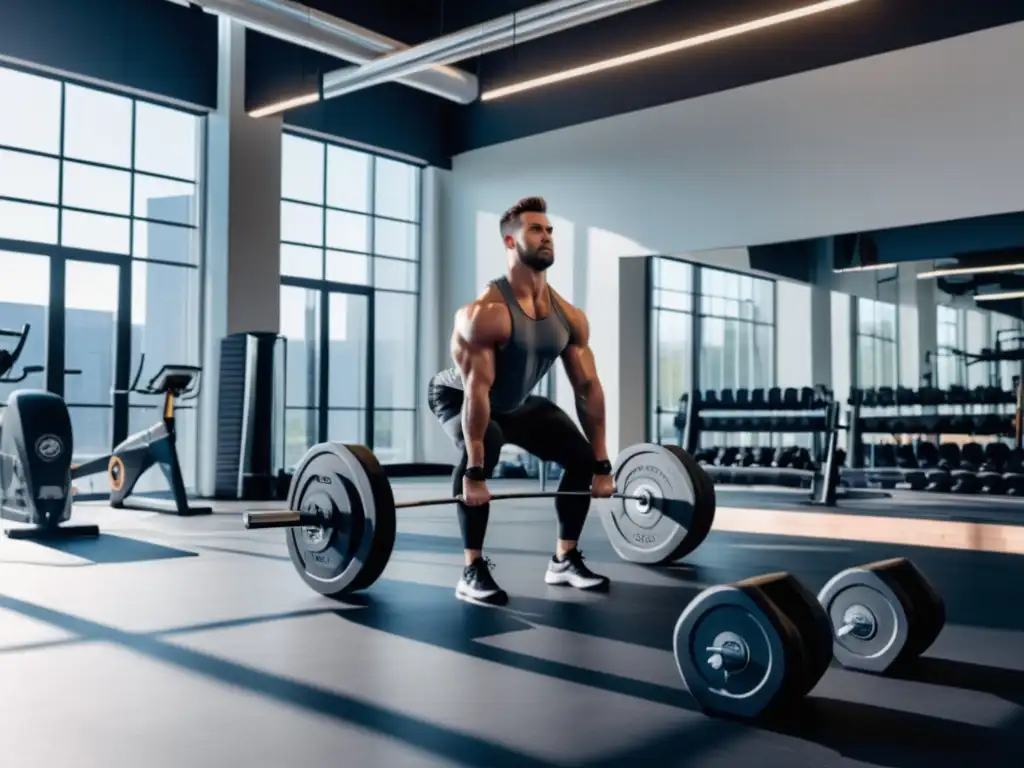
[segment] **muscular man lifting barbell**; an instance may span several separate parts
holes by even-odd
[[[498,462],[501,448],[506,442],[519,446],[543,461],[558,463],[564,469],[559,491],[590,491],[594,497],[611,497],[615,489],[606,447],[604,397],[590,346],[587,315],[558,295],[547,283],[546,271],[554,262],[553,230],[543,198],[533,196],[519,201],[501,217],[500,230],[508,261],[507,274],[491,282],[480,296],[457,312],[450,344],[455,366],[434,375],[429,386],[430,407],[462,455],[452,477],[452,493],[461,497],[457,507],[465,554],[465,568],[456,588],[457,598],[502,605],[509,599],[491,575],[491,561],[482,556],[491,496],[486,483]],[[610,580],[589,570],[577,545],[590,505],[589,495],[555,496],[558,525],[557,543],[545,575],[546,583],[593,589],[606,587]],[[585,436],[559,406],[530,392],[560,357],[573,387],[577,411]]]

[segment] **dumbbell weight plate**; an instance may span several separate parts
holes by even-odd
[[[833,658],[833,634],[830,619],[814,593],[791,574],[775,574],[752,580],[772,603],[776,605],[796,627],[803,646],[803,658],[806,663],[805,676],[799,687],[798,696],[806,695],[815,687],[827,670]]]
[[[800,637],[800,629],[769,596],[769,585],[790,579],[789,574],[779,573],[706,589],[685,608],[675,626],[673,645],[678,671],[701,709],[709,714],[747,719],[757,717],[783,702],[800,696],[814,684],[810,682],[815,664],[804,656],[805,641]]]
[[[895,665],[916,657],[930,646],[941,630],[945,620],[945,609],[941,598],[919,570],[907,558],[897,558],[864,565],[842,571],[830,580],[819,593],[818,599],[830,617],[835,635],[833,647],[835,657],[844,667],[879,674],[885,673]]]
[[[878,574],[907,599],[903,606],[908,618],[909,638],[903,654],[907,659],[914,658],[925,652],[938,637],[945,624],[946,614],[944,601],[935,588],[923,573],[910,559],[904,557],[880,561],[867,566],[874,572]]]
[[[299,462],[289,490],[288,509],[320,515],[331,522],[330,527],[313,526],[289,528],[286,532],[288,550],[293,564],[304,581],[320,594],[337,599],[372,585],[383,572],[394,546],[396,526],[395,501],[387,478],[372,452],[362,446],[327,442],[313,446]]]

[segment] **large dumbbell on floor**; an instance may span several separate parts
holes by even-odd
[[[781,709],[810,692],[826,672],[832,657],[832,635],[828,617],[813,593],[789,573],[775,573],[710,588],[702,592],[685,608],[675,626],[673,647],[679,673],[702,710],[711,715],[750,719]]]
[[[883,674],[917,658],[929,648],[939,635],[945,623],[946,613],[943,599],[920,570],[908,558],[898,558],[866,564],[842,571],[827,582],[818,595],[818,599],[829,618],[834,635],[833,652],[837,661],[846,668],[879,674]]]

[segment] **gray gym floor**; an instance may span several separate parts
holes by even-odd
[[[1016,556],[718,532],[683,564],[653,570],[623,562],[612,552],[595,514],[582,544],[592,566],[615,579],[608,595],[588,595],[544,586],[542,576],[555,528],[549,502],[531,501],[494,508],[489,538],[496,577],[513,597],[504,610],[467,606],[452,597],[462,555],[454,512],[444,507],[402,512],[396,552],[384,577],[354,605],[337,605],[314,594],[292,570],[280,531],[247,532],[230,504],[211,517],[184,519],[80,504],[75,520],[99,522],[102,538],[50,546],[0,539],[0,763],[11,768],[152,766],[511,766],[811,766],[961,766],[987,758],[1018,766],[1024,742],[1024,614],[1018,609],[1024,576]],[[911,555],[946,598],[949,623],[924,660],[904,679],[879,678],[833,668],[788,721],[752,726],[710,719],[697,712],[674,667],[670,634],[681,609],[704,586],[775,570],[790,570],[815,590],[840,568],[896,555]],[[796,503],[746,490],[719,490],[719,505],[744,506]],[[441,481],[395,483],[398,498],[444,493]],[[997,518],[1024,508],[999,499]],[[895,513],[906,500],[901,497],[874,504]],[[984,509],[990,500],[970,499],[972,506]]]

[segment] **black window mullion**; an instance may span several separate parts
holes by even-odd
[[[59,133],[58,183],[57,216],[57,244],[63,244],[62,222],[64,185],[63,180],[66,127],[66,84],[61,82],[61,110]]]
[[[137,111],[136,100],[131,100],[131,129],[130,168],[129,175],[130,179],[129,190],[129,254],[134,257],[135,209],[135,173],[137,146],[136,133],[136,119]]]
[[[65,369],[66,365],[65,352],[66,282],[66,259],[59,254],[50,258],[50,296],[47,322],[45,386],[47,390],[63,397],[65,393]]]
[[[367,226],[369,227],[368,240],[368,250],[371,256],[370,262],[369,286],[375,286],[375,257],[376,253],[375,234],[376,201],[375,197],[376,185],[377,156],[372,156],[369,168],[368,193],[368,203],[369,215],[367,218]]]
[[[317,346],[319,361],[319,388],[320,396],[318,414],[318,441],[322,442],[328,439],[329,422],[328,417],[330,374],[330,360],[329,356],[330,344],[330,311],[329,290],[323,286],[318,292],[318,299],[320,307],[319,318],[319,342]]]
[[[130,385],[132,348],[132,322],[131,311],[133,284],[131,262],[121,264],[119,271],[115,354],[114,366],[114,388],[119,392],[113,395],[113,445],[117,445],[127,437],[130,428],[129,411],[129,395],[126,391]]]
[[[375,303],[376,267],[376,177],[378,156],[372,155],[370,165],[368,199],[369,216],[366,223],[369,228],[368,239],[368,249],[371,253],[368,280],[371,291],[368,296],[367,308],[366,385],[365,435],[368,447],[373,451],[375,432],[374,404],[375,384]]]
[[[366,443],[370,450],[374,450],[375,423],[375,292],[368,293],[366,309],[367,314],[366,377],[366,400],[365,427]]]
[[[47,318],[45,388],[60,396],[64,395],[65,371],[65,331],[64,327],[66,296],[66,262],[59,252],[50,257],[50,292]],[[66,84],[61,81],[61,100],[59,134],[57,232],[57,244],[63,241],[62,224],[63,180],[64,155],[66,139]]]
[[[323,194],[323,198],[321,207],[322,213],[321,263],[321,277],[326,279],[327,223],[327,200],[329,184],[328,183],[328,175],[329,171],[328,160],[329,153],[327,145],[323,145],[323,182],[322,186]]]

